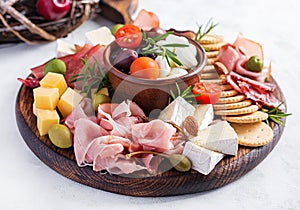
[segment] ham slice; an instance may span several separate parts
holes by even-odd
[[[154,12],[146,11],[145,9],[141,9],[143,10],[140,10],[136,18],[133,22],[133,25],[135,25],[146,31],[148,31],[152,29],[152,28],[159,27],[159,19],[156,14],[152,13]]]
[[[263,59],[263,53],[262,46],[258,43],[246,38],[241,35],[239,35],[233,44],[227,44],[223,46],[221,48],[217,58],[219,62],[220,62],[227,68],[228,72],[232,72],[232,71],[236,72],[241,75],[248,77],[257,81],[264,81],[267,73],[267,69],[264,70],[266,71],[260,72],[252,72],[248,70],[245,68],[245,64],[250,57],[253,56],[258,56]]]
[[[246,38],[241,34],[239,34],[237,38],[233,44],[235,46],[238,48],[249,58],[252,56],[259,56],[263,61],[264,57],[263,50],[261,44],[258,43],[252,40]]]
[[[229,72],[234,71],[236,67],[236,65],[239,59],[244,57],[243,53],[237,48],[233,45],[229,44],[225,44],[227,45],[222,46],[218,55],[217,60],[224,64],[226,68],[227,68]]]

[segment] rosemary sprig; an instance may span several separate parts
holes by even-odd
[[[102,88],[109,85],[109,81],[108,77],[102,68],[100,64],[96,58],[94,56],[93,58],[95,62],[90,67],[89,59],[87,56],[84,60],[83,58],[82,61],[84,65],[79,74],[75,74],[70,77],[70,83],[74,83],[81,82],[81,93],[86,93],[88,96],[90,93],[92,88],[97,88],[97,91]]]
[[[175,100],[178,96],[179,96],[183,98],[188,102],[191,103],[195,103],[195,98],[196,96],[200,96],[202,94],[193,94],[192,91],[193,87],[194,89],[194,85],[188,86],[182,93],[180,88],[178,84],[179,83],[174,84],[176,85],[177,94],[175,94],[171,89],[170,91],[171,101]]]
[[[283,120],[282,118],[292,115],[291,113],[284,113],[284,112],[280,110],[280,106],[284,103],[282,101],[277,107],[273,108],[263,107],[261,110],[266,113],[268,114],[268,120],[267,118],[266,122],[269,126],[271,120],[277,124],[284,126]]]
[[[170,59],[171,60],[178,65],[181,66],[183,65],[181,61],[178,59],[176,54],[167,48],[176,47],[188,47],[189,45],[177,43],[171,44],[158,45],[157,42],[161,40],[164,40],[168,36],[174,32],[170,31],[163,34],[159,35],[155,37],[149,37],[142,29],[143,37],[144,42],[145,40],[146,46],[142,48],[141,52],[143,55],[150,54],[154,54],[165,57],[167,62],[170,67],[171,65]]]
[[[198,24],[198,29],[195,35],[195,41],[199,42],[203,37],[211,32],[218,24],[219,23],[216,23],[212,22],[212,19],[210,19],[205,26],[203,24],[199,26]]]

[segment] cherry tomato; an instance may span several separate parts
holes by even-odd
[[[151,58],[147,57],[140,57],[136,59],[135,59],[131,65],[130,68],[130,74],[136,77],[147,79],[157,79],[159,75],[159,66],[157,62]]]
[[[127,24],[118,29],[115,33],[115,36],[117,44],[122,48],[126,48],[133,49],[137,47],[141,44],[142,40],[142,33],[140,28],[134,25],[128,24]]]
[[[221,88],[218,84],[206,82],[202,83],[203,82],[197,82],[192,90],[193,95],[194,94],[200,94],[200,96],[197,96],[195,97],[196,101],[197,101],[203,104],[216,104],[220,97],[221,93]]]
[[[47,20],[56,20],[60,19],[66,15],[67,15],[70,9],[71,3],[71,1],[69,0],[38,0],[36,5],[38,13],[42,16]]]

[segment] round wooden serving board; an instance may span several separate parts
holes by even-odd
[[[39,136],[36,125],[36,118],[32,112],[33,96],[32,89],[22,86],[16,100],[16,110],[15,108],[17,122],[20,132],[28,147],[33,151],[36,156],[52,169],[64,176],[77,182],[99,189],[120,194],[135,196],[165,196],[185,194],[200,192],[215,189],[223,186],[236,180],[248,172],[260,163],[272,150],[278,142],[283,132],[284,127],[272,124],[274,135],[273,141],[266,145],[261,147],[254,148],[239,146],[238,154],[234,157],[228,156],[218,163],[213,171],[208,175],[203,175],[193,170],[183,173],[172,170],[168,171],[156,176],[141,176],[137,178],[132,178],[108,174],[103,174],[92,170],[92,167],[78,167],[74,157],[73,148],[64,150],[56,147],[51,143],[47,136],[41,137]],[[286,102],[282,92],[273,78],[272,81],[277,87],[275,94],[279,100]]]

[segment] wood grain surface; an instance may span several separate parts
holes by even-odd
[[[32,89],[22,86],[19,91],[16,101],[15,113],[19,130],[24,140],[28,146],[37,157],[52,169],[64,176],[70,179],[88,186],[103,190],[120,194],[135,196],[166,196],[195,193],[219,188],[236,180],[248,172],[256,166],[271,152],[278,142],[283,132],[284,127],[272,124],[274,135],[273,141],[266,145],[261,147],[254,148],[239,146],[238,154],[234,157],[228,156],[218,163],[215,168],[210,174],[205,176],[193,170],[184,173],[178,172],[172,169],[156,176],[148,176],[145,174],[137,174],[135,178],[113,175],[107,173],[105,174],[93,171],[91,167],[78,167],[74,157],[73,148],[67,149],[60,149],[54,146],[50,141],[47,136],[41,137],[39,136],[36,125],[36,118],[32,112],[32,106],[33,100]],[[278,99],[286,103],[282,92],[278,86],[275,93]],[[272,83],[278,84],[272,79]]]

